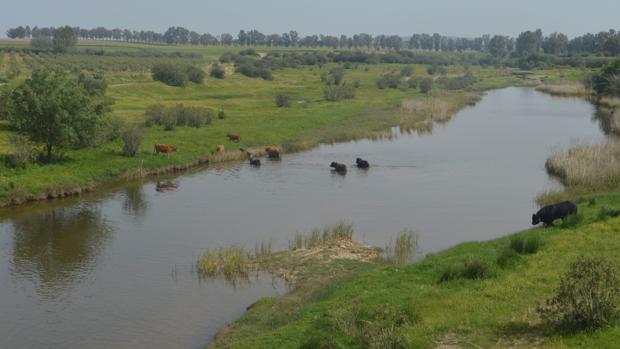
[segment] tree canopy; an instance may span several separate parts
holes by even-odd
[[[67,75],[63,71],[42,70],[34,70],[30,77],[7,94],[5,107],[11,123],[20,132],[34,142],[45,146],[45,160],[52,161],[55,151],[91,145],[103,120],[104,109],[98,108],[89,94],[76,78]]]

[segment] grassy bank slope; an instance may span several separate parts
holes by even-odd
[[[579,255],[606,256],[620,267],[617,257],[620,246],[620,218],[601,218],[602,209],[620,209],[620,194],[606,194],[596,197],[594,201],[582,200],[579,205],[584,220],[569,227],[537,228],[519,233],[514,236],[539,237],[541,244],[537,253],[520,256],[503,268],[497,265],[497,256],[509,245],[511,237],[485,242],[465,243],[412,264],[404,266],[370,266],[350,261],[335,262],[333,269],[352,271],[328,285],[306,294],[298,290],[285,297],[264,299],[256,303],[243,317],[221,332],[209,348],[322,348],[383,347],[392,340],[405,348],[448,348],[529,347],[533,346],[559,348],[567,347],[604,348],[616,347],[620,339],[620,326],[602,329],[592,333],[561,335],[544,326],[535,310],[536,306],[552,296],[561,276]],[[491,276],[481,280],[460,279],[439,283],[440,276],[445,269],[472,259],[485,261],[490,266]],[[362,339],[369,345],[359,345]]]

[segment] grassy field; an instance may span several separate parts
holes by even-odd
[[[479,91],[527,82],[512,76],[512,69],[469,67],[477,79],[472,92],[442,90],[437,83],[429,95],[424,95],[416,89],[378,89],[375,82],[386,72],[399,72],[403,65],[396,64],[358,65],[346,70],[345,81],[358,84],[355,99],[330,102],[324,100],[320,75],[335,65],[306,66],[276,70],[272,81],[246,77],[240,74],[230,74],[224,80],[207,78],[204,84],[190,84],[185,87],[171,87],[152,80],[149,73],[151,58],[126,56],[58,55],[47,54],[33,55],[5,51],[2,58],[2,68],[19,72],[8,84],[15,84],[27,77],[32,68],[41,65],[52,65],[94,67],[105,71],[109,85],[107,94],[115,101],[111,115],[128,123],[143,122],[145,107],[157,103],[172,105],[179,104],[208,107],[215,111],[224,110],[227,117],[202,128],[180,127],[173,131],[165,131],[160,127],[148,128],[138,157],[128,158],[121,156],[121,141],[104,144],[96,148],[69,151],[64,162],[48,165],[30,165],[25,168],[0,167],[0,205],[76,193],[85,188],[91,189],[104,182],[126,177],[139,176],[171,169],[179,170],[208,160],[212,162],[224,159],[241,159],[244,155],[237,149],[281,144],[288,151],[306,149],[319,143],[341,141],[370,136],[396,125],[412,128],[422,125],[426,128],[441,113],[444,120],[476,98]],[[80,45],[77,49],[96,48],[108,51],[135,50],[163,50],[169,52],[198,53],[200,57],[181,57],[178,61],[199,64],[206,70],[222,52],[241,48],[219,47],[193,47],[108,44],[97,43],[92,45]],[[180,148],[171,158],[154,156],[152,150],[155,143],[173,144]],[[12,132],[6,122],[0,122],[0,155],[12,152],[7,139]],[[275,95],[281,92],[292,95],[292,108],[277,108],[274,103]],[[218,144],[223,144],[230,153],[218,158],[210,156]],[[419,78],[427,77],[425,65],[413,65],[413,76]],[[461,76],[465,69],[461,66],[449,66],[448,76]],[[228,132],[242,135],[240,144],[228,142],[225,136]],[[543,72],[548,75],[580,74],[571,69]],[[413,101],[421,107],[410,110],[401,108],[403,101]]]
[[[578,201],[583,220],[564,227],[536,228],[492,241],[464,243],[406,266],[383,266],[361,261],[337,260],[314,271],[316,279],[311,278],[284,297],[262,299],[252,306],[245,315],[220,332],[208,348],[387,348],[489,348],[493,347],[596,348],[615,348],[620,340],[620,324],[590,332],[561,334],[543,324],[535,309],[553,294],[559,283],[559,278],[580,255],[609,257],[618,268],[617,252],[620,247],[620,218],[610,218],[600,213],[620,208],[620,194],[605,194]],[[474,280],[464,279],[439,282],[440,277],[448,268],[476,259],[488,266],[487,278]],[[536,238],[540,243],[536,253],[519,255],[503,267],[498,266],[498,257],[515,237]],[[334,276],[327,285],[317,287],[330,271]]]

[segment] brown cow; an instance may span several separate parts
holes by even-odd
[[[239,143],[240,139],[240,136],[235,134],[229,134],[231,133],[227,134],[228,139],[234,142]]]
[[[171,153],[174,152],[178,151],[177,147],[176,146],[160,144],[155,144],[154,148],[155,152],[155,154],[164,153],[166,153],[169,159]]]
[[[278,147],[273,146],[269,146],[265,148],[265,152],[267,153],[269,158],[273,159],[277,159],[280,157],[281,149]]]
[[[224,145],[221,144],[217,146],[215,153],[218,154],[223,154],[225,150],[225,149]]]

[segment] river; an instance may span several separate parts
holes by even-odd
[[[0,211],[0,348],[56,348],[77,347],[100,348],[201,348],[223,326],[241,314],[257,298],[285,293],[284,284],[263,275],[249,285],[233,287],[225,282],[200,280],[193,271],[194,260],[207,248],[240,244],[252,249],[257,241],[272,239],[275,248],[285,248],[294,233],[344,220],[355,224],[354,239],[381,246],[400,231],[409,228],[419,234],[420,254],[435,252],[464,241],[491,239],[529,227],[535,196],[543,190],[560,186],[544,172],[544,160],[554,149],[565,149],[576,141],[596,142],[606,137],[591,105],[583,100],[553,98],[529,88],[509,88],[488,92],[481,102],[458,113],[450,123],[435,126],[431,134],[405,134],[394,128],[392,139],[366,140],[320,146],[308,152],[285,155],[281,161],[264,160],[260,169],[241,162],[195,171],[179,176],[129,183],[71,199],[37,203]],[[352,164],[357,156],[369,160],[370,170],[352,169],[344,176],[331,173],[327,165],[333,161]]]

